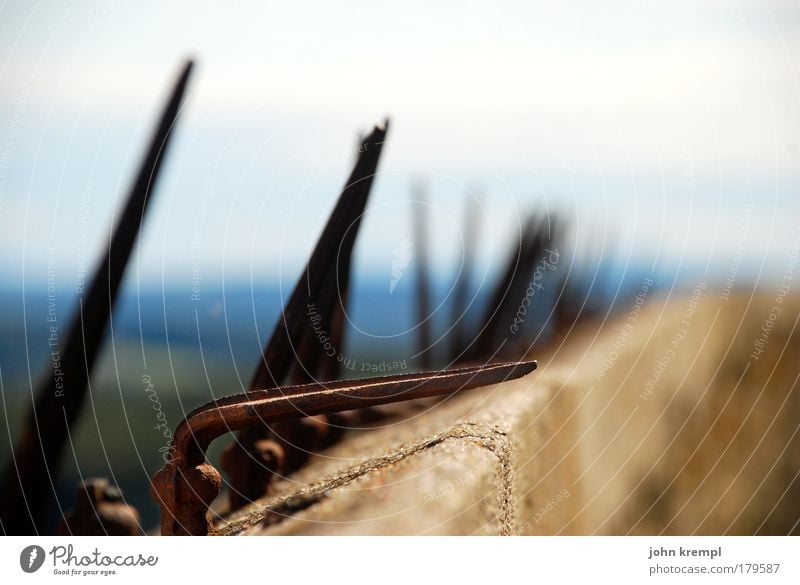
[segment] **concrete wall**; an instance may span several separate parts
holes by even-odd
[[[800,337],[796,329],[800,303],[777,289],[754,298],[724,295],[702,284],[678,298],[654,297],[645,290],[629,308],[606,322],[586,323],[547,349],[533,352],[541,367],[525,379],[473,391],[457,398],[413,406],[404,418],[371,430],[357,431],[289,479],[278,481],[275,494],[230,517],[219,527],[227,534],[734,534],[799,532],[800,502],[797,475],[800,470],[800,402],[796,385],[800,369]]]

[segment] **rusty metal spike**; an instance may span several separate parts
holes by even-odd
[[[327,266],[327,274],[316,299],[308,299],[315,304],[315,309],[320,317],[319,327],[325,332],[337,354],[342,351],[341,343],[343,335],[344,313],[349,286],[351,272],[353,251],[366,204],[365,200],[359,214],[352,222],[342,236],[338,249],[335,263]],[[335,355],[329,356],[307,322],[301,336],[301,342],[294,370],[296,383],[304,383],[316,380],[330,380],[335,378],[337,360]],[[323,367],[334,374],[327,377],[323,376]]]
[[[110,239],[106,255],[96,272],[86,295],[79,299],[79,313],[73,322],[61,354],[59,376],[53,370],[38,391],[20,440],[4,473],[0,502],[0,522],[7,535],[42,533],[46,531],[45,518],[48,506],[56,500],[54,482],[63,450],[71,428],[78,417],[86,394],[88,380],[98,355],[103,337],[124,273],[150,201],[154,186],[177,118],[193,64],[189,60],[183,68],[160,118],[158,126]]]
[[[555,329],[554,334],[556,339],[563,339],[570,335],[582,321],[590,320],[593,316],[589,307],[589,299],[584,293],[585,289],[583,276],[590,270],[577,258],[569,273],[565,275],[556,305],[555,318]]]
[[[208,520],[208,506],[218,495],[221,485],[219,473],[205,461],[205,451],[214,439],[231,431],[302,417],[346,411],[368,406],[386,404],[443,395],[494,384],[524,376],[536,369],[536,361],[493,364],[435,372],[407,374],[376,378],[263,389],[218,399],[192,411],[176,429],[170,450],[171,460],[152,480],[153,497],[161,507],[161,535],[205,535],[214,531]]]
[[[273,478],[285,465],[285,450],[279,443],[269,438],[269,434],[263,426],[243,430],[238,433],[236,441],[224,449],[221,456],[221,465],[230,478],[230,488],[228,492],[228,505],[232,511],[264,495]]]
[[[463,359],[464,349],[467,344],[464,331],[464,323],[469,306],[468,295],[475,263],[476,247],[479,230],[478,225],[480,217],[480,200],[476,198],[468,198],[466,205],[464,219],[464,228],[462,237],[463,245],[462,267],[453,291],[451,312],[450,351],[450,361],[456,364]]]
[[[81,481],[77,488],[74,509],[66,514],[60,523],[57,533],[62,536],[137,536],[143,533],[139,515],[135,508],[126,503],[119,488],[110,484],[106,478],[89,478]]]
[[[599,267],[604,256],[601,249],[599,258],[597,248],[578,239],[574,244],[573,252],[574,264],[565,278],[556,313],[557,338],[562,339],[569,335],[584,322],[593,320],[599,316],[596,297],[600,296],[596,291],[596,279],[601,271]],[[596,238],[590,236],[589,242],[597,242]]]
[[[388,129],[388,121],[381,127],[377,127],[361,141],[355,166],[318,241],[302,276],[297,283],[265,349],[252,380],[251,389],[273,387],[282,382],[290,372],[293,383],[309,382],[324,366],[335,373],[335,358],[329,359],[313,332],[307,312],[309,303],[314,302],[321,319],[320,327],[341,339],[344,315],[336,316],[345,300],[339,298],[339,291],[346,295],[349,282],[352,253]],[[307,458],[310,451],[329,442],[340,431],[327,425],[327,421],[322,417],[314,420],[288,422],[271,429],[265,426],[238,434],[235,442],[226,448],[224,467],[230,479],[229,505],[232,509],[267,492],[274,472],[286,473],[297,469]],[[272,439],[272,459],[280,462],[267,470],[263,464],[265,441]]]
[[[467,352],[471,361],[490,360],[497,349],[494,344],[504,303],[509,297],[518,274],[523,268],[527,259],[528,249],[535,233],[537,220],[533,215],[526,223],[517,241],[510,254],[501,278],[496,284],[486,309],[484,318],[480,322],[480,328],[473,340],[472,345]]]
[[[527,291],[533,280],[533,275],[539,262],[543,259],[548,243],[556,240],[560,224],[554,216],[539,220],[529,237],[520,269],[515,276],[510,291],[498,312],[499,322],[503,324],[504,329],[496,334],[495,339],[496,345],[498,334],[507,337],[515,318],[523,306],[522,301],[539,289]],[[546,315],[550,311],[547,307],[545,298],[540,294],[529,299],[522,322],[518,324],[516,333],[503,347],[500,359],[511,359],[515,356],[524,355],[530,349],[525,333],[530,331],[538,316]],[[550,271],[541,273],[541,278],[537,285],[542,286],[552,278]]]
[[[509,329],[514,321],[514,317],[527,293],[526,289],[530,283],[530,278],[545,249],[546,243],[558,237],[560,223],[554,218],[544,218],[540,220],[534,215],[527,221],[516,246],[510,255],[502,279],[498,281],[487,308],[483,324],[469,353],[472,361],[492,359],[515,359],[517,354],[524,354],[527,350],[524,346],[524,337],[520,336],[513,340],[509,340]],[[532,309],[534,313],[539,309],[538,305]]]
[[[336,355],[330,356],[324,345],[316,336],[309,323],[302,335],[296,354],[296,359],[290,379],[292,384],[303,384],[315,381],[328,381],[336,379],[340,362],[337,358],[342,351],[342,343],[345,313],[344,308],[349,278],[354,238],[348,238],[349,242],[343,242],[340,257],[337,261],[335,270],[331,267],[328,278],[315,303],[317,315],[320,320],[317,325],[326,335]],[[270,425],[272,439],[281,446],[285,454],[279,472],[290,473],[298,469],[310,458],[311,454],[333,444],[340,439],[349,421],[346,415],[337,416],[333,421],[327,414]],[[250,491],[264,491],[268,483],[258,490],[254,484]],[[358,231],[358,223],[351,230]]]
[[[383,126],[375,128],[362,144],[362,151],[315,248],[300,280],[294,290],[264,351],[252,381],[251,388],[275,387],[280,384],[288,373],[294,360],[293,345],[300,339],[303,328],[307,326],[305,313],[308,300],[317,298],[326,281],[327,267],[334,264],[344,236],[354,223],[360,222],[377,168],[381,151],[388,129],[388,120]]]
[[[429,272],[427,263],[429,254],[427,218],[427,198],[424,186],[419,184],[414,187],[412,203],[414,212],[413,216],[416,275],[416,283],[418,347],[417,354],[421,370],[429,370],[432,366],[433,356],[432,351],[431,310]]]
[[[336,282],[335,287],[328,287],[324,290],[330,291],[335,288],[335,294],[330,295],[330,314],[327,325],[332,345],[341,353],[343,349],[346,308],[349,295],[352,265],[352,259],[354,246],[361,224],[360,217],[358,222],[353,224],[346,234],[337,257],[336,268]],[[331,358],[320,351],[321,362],[313,371],[318,380],[326,381],[338,379],[341,368],[341,362],[335,358]],[[364,143],[364,137],[360,137],[359,144]]]
[[[349,296],[349,273],[347,279],[340,288],[341,292],[338,301],[333,308],[332,315],[329,326],[330,335],[332,344],[342,352],[344,347],[345,340],[344,335],[346,316],[346,309]],[[332,359],[323,359],[322,363],[318,372],[318,379],[324,381],[339,379],[341,370],[341,362],[334,358]]]

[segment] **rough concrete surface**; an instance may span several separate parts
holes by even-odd
[[[540,360],[540,369],[524,379],[468,392],[456,398],[418,405],[406,416],[373,429],[356,431],[291,477],[277,482],[273,494],[219,522],[222,534],[740,534],[797,532],[800,509],[798,494],[800,401],[795,391],[800,367],[797,326],[800,305],[794,297],[767,292],[755,297],[726,296],[703,284],[675,298],[647,296],[610,320],[588,323],[531,355]]]

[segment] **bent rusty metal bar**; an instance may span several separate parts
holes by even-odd
[[[6,535],[39,534],[47,531],[46,520],[47,510],[56,500],[54,484],[61,457],[71,429],[79,414],[87,392],[87,386],[132,251],[151,200],[154,186],[181,106],[193,63],[187,60],[176,82],[130,192],[121,215],[110,239],[106,254],[96,271],[86,294],[80,298],[78,314],[73,321],[61,353],[59,374],[54,369],[38,390],[20,440],[5,471],[0,489],[0,524]]]
[[[206,535],[214,532],[208,518],[208,507],[220,492],[221,477],[215,468],[205,462],[205,451],[214,439],[233,430],[314,415],[334,413],[365,407],[449,394],[519,378],[536,369],[535,361],[483,365],[438,372],[408,374],[359,380],[341,381],[324,384],[318,383],[253,391],[216,400],[194,410],[176,429],[171,447],[171,461],[153,477],[152,494],[161,509],[161,535]]]

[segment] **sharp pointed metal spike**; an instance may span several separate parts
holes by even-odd
[[[431,287],[429,279],[428,259],[429,255],[427,215],[428,214],[427,199],[424,185],[415,186],[412,199],[416,274],[416,287],[417,333],[418,337],[417,346],[420,368],[428,371],[432,366],[431,303],[430,301]]]
[[[497,359],[517,359],[529,352],[530,346],[526,341],[526,334],[548,313],[553,312],[547,305],[545,287],[551,280],[553,272],[544,269],[540,274],[537,284],[542,287],[529,292],[528,289],[539,266],[543,260],[549,244],[556,241],[559,224],[555,219],[544,218],[536,223],[526,238],[520,263],[520,268],[517,272],[510,287],[510,294],[506,296],[498,312],[500,323],[513,323],[522,301],[530,294],[535,294],[527,305],[524,322],[518,325],[515,333],[504,346]],[[534,341],[539,341],[539,334]]]
[[[173,129],[193,65],[192,61],[186,61],[160,118],[159,123],[110,239],[106,253],[93,278],[87,294],[80,299],[78,316],[74,320],[61,353],[59,378],[52,372],[37,392],[34,406],[28,417],[21,441],[14,450],[13,459],[5,471],[0,502],[0,519],[6,534],[28,534],[46,532],[45,517],[48,505],[55,497],[54,478],[71,427],[78,416],[86,394],[88,380],[99,352],[102,340],[124,273],[146,212]]]
[[[453,291],[451,314],[452,329],[450,335],[451,339],[450,346],[450,358],[452,362],[461,361],[466,343],[464,336],[464,323],[466,319],[469,304],[468,295],[472,281],[472,276],[475,265],[475,258],[479,232],[478,225],[480,217],[481,202],[479,198],[471,197],[467,199],[464,217],[464,229],[462,237],[463,245],[463,253],[461,270]]]
[[[504,269],[491,294],[483,317],[479,322],[479,331],[474,335],[472,344],[468,351],[469,359],[474,362],[489,359],[493,352],[493,344],[500,310],[504,301],[509,294],[514,281],[515,275],[520,268],[523,254],[530,238],[530,233],[535,229],[536,217],[531,217],[522,229],[515,244],[510,252]]]
[[[362,150],[354,168],[320,237],[301,278],[294,290],[264,351],[252,380],[251,388],[274,386],[279,385],[290,371],[294,359],[293,346],[301,337],[302,330],[306,325],[306,306],[309,298],[316,298],[326,282],[327,268],[335,263],[341,242],[349,229],[359,222],[364,210],[375,174],[386,135],[386,128],[376,127],[362,144]]]
[[[312,305],[320,328],[328,332],[334,343],[340,344],[343,324],[342,304],[348,287],[352,253],[386,136],[386,128],[376,128],[361,141],[356,162],[309,260],[288,301],[264,350],[251,382],[251,388],[276,386],[288,377],[295,383],[309,382],[319,375],[323,379],[335,375],[337,361],[328,357],[313,331],[308,313]],[[300,422],[291,421],[281,429],[262,428],[237,437],[237,441],[226,449],[227,461],[247,461],[259,441],[272,436],[284,451],[283,463],[280,472],[286,472],[301,462],[318,437],[308,437],[302,432],[295,432]],[[226,467],[232,486],[232,506],[239,502],[238,493],[264,493],[272,477],[268,474],[249,473]],[[301,444],[306,437],[311,442],[307,445]],[[283,440],[279,434],[295,438]],[[248,465],[259,465],[250,459]]]
[[[320,329],[326,332],[337,353],[342,351],[341,343],[343,331],[344,311],[350,280],[353,251],[361,225],[361,221],[366,205],[366,199],[358,215],[347,228],[339,243],[335,262],[326,266],[325,280],[319,287],[318,297],[308,299],[314,303],[320,318]],[[335,373],[336,356],[330,357],[309,326],[302,329],[300,346],[301,350],[297,352],[294,374],[296,382],[309,382],[316,379],[327,380],[331,379],[330,374],[323,376],[322,371],[323,366],[331,373]]]

